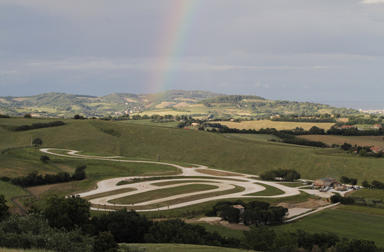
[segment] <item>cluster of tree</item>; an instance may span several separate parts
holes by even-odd
[[[274,134],[274,135],[280,138],[282,142],[286,143],[291,144],[299,145],[316,147],[323,148],[327,148],[328,146],[328,145],[320,141],[313,141],[302,138],[299,138],[293,135],[285,133],[281,131]]]
[[[200,129],[205,130],[210,132],[227,133],[250,134],[269,134],[274,135],[280,138],[282,142],[292,144],[308,146],[325,148],[329,146],[324,143],[319,141],[313,141],[305,139],[295,137],[295,135],[302,135],[297,132],[304,129],[298,128],[295,130],[289,131],[291,130],[283,130],[279,131],[274,128],[269,128],[257,130],[253,129],[241,129],[230,128],[226,126],[219,123],[204,123]]]
[[[354,146],[348,143],[345,143],[339,147],[345,151],[357,153],[359,155],[365,157],[373,157],[380,158],[384,156],[384,152],[380,152],[376,153],[372,151],[371,146],[362,146],[354,145]]]
[[[259,227],[253,226],[250,231],[244,233],[245,235],[245,243],[247,248],[256,250],[257,251],[322,251],[353,252],[363,251],[376,252],[383,251],[383,249],[376,246],[374,242],[363,240],[356,240],[340,239],[337,235],[330,233],[310,233],[300,230],[293,232],[278,232],[266,227]]]
[[[364,181],[362,182],[362,186],[366,188],[375,189],[384,190],[384,183],[380,181],[375,180],[370,183],[368,181]]]
[[[301,175],[297,171],[288,169],[277,169],[279,170],[275,170],[267,171],[265,172],[260,175],[260,178],[264,180],[269,180],[273,181],[278,179],[279,180],[290,181],[294,181],[300,179]]]
[[[90,204],[85,200],[78,197],[71,197],[65,198],[54,196],[48,200],[45,208],[39,211],[40,214],[38,219],[30,217],[14,217],[7,221],[3,222],[8,226],[11,221],[14,226],[13,231],[7,232],[7,228],[2,229],[2,223],[0,223],[0,246],[4,247],[19,248],[31,248],[50,249],[56,251],[116,251],[117,243],[179,243],[209,245],[233,247],[240,247],[240,240],[236,239],[223,237],[216,232],[212,233],[200,226],[188,224],[180,220],[173,220],[158,222],[153,222],[133,211],[122,210],[91,217],[90,212]],[[17,224],[24,221],[24,218],[34,221],[25,230],[21,230],[24,223]],[[54,239],[59,238],[57,232],[63,236],[63,241],[49,242],[44,242],[46,238]],[[71,244],[70,237],[75,233],[78,237],[75,244]],[[61,249],[65,242],[70,243],[66,246],[74,246],[75,249]],[[11,239],[19,239],[20,242],[10,243]],[[38,228],[44,222],[44,231]],[[41,242],[35,242],[40,239]],[[48,235],[52,232],[52,236]]]
[[[74,115],[73,119],[78,120],[82,120],[86,119],[84,116],[77,114],[75,115]]]
[[[245,203],[239,200],[240,201],[225,201],[216,203],[208,214],[209,215],[218,216],[231,223],[238,223],[242,222],[246,225],[275,225],[282,224],[284,218],[288,211],[288,209],[281,207],[270,206],[270,204],[266,202],[256,201]],[[237,207],[239,205],[240,209]]]
[[[85,200],[78,197],[60,197],[54,196],[48,200],[43,209],[37,210],[25,216],[17,216],[5,217],[0,223],[0,247],[29,249],[33,248],[57,251],[117,251],[117,243],[172,243],[195,244],[252,249],[259,251],[301,251],[310,251],[317,248],[324,251],[329,248],[333,248],[337,251],[381,251],[374,242],[359,240],[351,240],[341,239],[333,234],[314,234],[301,231],[280,233],[269,229],[264,226],[251,225],[251,230],[244,232],[244,239],[226,238],[215,232],[209,232],[203,227],[186,223],[180,220],[173,220],[153,222],[133,211],[121,210],[91,217],[90,210],[90,204]],[[266,209],[271,208],[263,203],[257,202],[247,207],[255,209]]]
[[[327,131],[326,132],[327,135],[333,135],[352,136],[383,136],[384,134],[384,130],[383,128],[375,130],[359,130],[358,128],[354,127],[344,129],[336,127],[332,127]]]
[[[237,95],[226,95],[224,96],[220,96],[212,98],[207,99],[202,102],[204,104],[217,103],[221,103],[238,104],[243,101],[246,100],[265,100],[265,98],[258,96]]]
[[[270,120],[275,121],[294,122],[327,122],[332,123],[336,122],[335,118],[332,118],[331,115],[327,114],[323,114],[325,115],[319,115],[310,117],[306,116],[292,115],[285,115],[274,117]]]
[[[75,172],[71,175],[67,172],[62,172],[55,174],[48,174],[42,175],[35,171],[30,173],[26,176],[17,177],[13,178],[4,177],[0,178],[4,181],[9,181],[13,184],[23,187],[27,187],[41,185],[60,183],[72,181],[82,180],[86,178],[86,174],[85,172],[86,166],[84,165],[76,168]]]
[[[34,123],[30,125],[22,125],[10,128],[11,130],[16,131],[24,131],[36,129],[42,128],[55,127],[64,125],[66,124],[62,121],[52,121],[54,122],[40,123]]]
[[[343,176],[340,178],[340,182],[344,184],[355,185],[357,185],[358,179],[354,178],[350,178],[345,176]]]
[[[9,208],[6,203],[6,201],[4,195],[0,195],[0,221],[1,221],[5,219],[9,216],[9,211],[8,213]]]
[[[382,123],[383,119],[382,117],[376,118],[373,116],[369,117],[371,118],[360,117],[352,116],[348,118],[348,122],[345,124],[349,125],[366,124],[370,125]]]
[[[0,114],[0,118],[10,118],[10,116],[8,115]]]
[[[350,205],[357,205],[371,207],[376,207],[383,208],[383,200],[381,199],[368,198],[360,197],[352,197],[354,196],[342,197],[341,195],[337,194],[331,197],[331,201],[332,203],[336,203],[340,202],[341,204]]]
[[[349,205],[356,203],[355,202],[354,198],[350,197],[344,197],[339,194],[336,194],[332,195],[330,199],[332,203],[337,203],[341,202],[339,203]]]

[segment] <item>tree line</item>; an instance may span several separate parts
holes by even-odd
[[[36,129],[42,128],[55,127],[64,125],[66,124],[62,121],[52,121],[54,122],[40,123],[34,123],[30,125],[22,125],[14,127],[10,127],[10,130],[15,131],[24,131]]]
[[[379,248],[372,241],[340,239],[337,235],[329,233],[308,233],[300,230],[292,232],[275,231],[266,227],[263,222],[252,225],[250,231],[244,231],[244,238],[231,238],[225,237],[216,232],[210,232],[201,226],[186,223],[180,219],[161,221],[152,221],[134,211],[122,210],[91,216],[89,202],[78,197],[62,197],[54,196],[49,198],[42,208],[34,208],[27,216],[11,216],[7,215],[0,219],[0,247],[28,249],[33,248],[57,251],[97,251],[108,251],[113,252],[118,250],[118,243],[173,243],[206,245],[250,249],[258,251],[324,251],[328,249],[339,252],[360,251],[367,251],[378,252],[384,250]],[[250,204],[249,209],[271,209],[269,205],[258,202]],[[0,195],[0,214],[2,206]]]
[[[82,180],[86,178],[86,174],[85,172],[86,166],[84,165],[82,166],[78,166],[75,171],[72,175],[67,172],[60,172],[56,174],[49,174],[41,175],[36,171],[32,172],[25,176],[17,177],[13,178],[5,177],[1,177],[0,180],[8,182],[8,181],[13,184],[18,186],[25,187],[35,186],[42,185],[60,183],[74,181]]]
[[[227,201],[219,202],[214,205],[212,209],[207,215],[218,216],[227,221],[231,223],[238,223],[242,222],[246,225],[258,225],[256,226],[265,225],[278,225],[283,223],[284,218],[288,211],[289,210],[283,207],[270,206],[268,202],[254,201],[246,203],[240,200],[237,201]],[[234,206],[240,206],[240,209]]]
[[[384,135],[384,129],[370,130],[366,130],[362,131],[357,129],[353,127],[344,129],[334,126],[327,130],[322,129],[316,126],[311,127],[309,130],[305,130],[302,128],[298,127],[294,129],[290,130],[278,130],[274,128],[267,128],[258,130],[254,129],[242,129],[230,128],[224,125],[217,123],[204,123],[203,125],[204,129],[210,127],[215,129],[210,131],[221,133],[229,133],[252,134],[273,134],[271,135],[280,134],[284,134],[296,136],[303,135],[331,135],[354,136],[379,136]]]

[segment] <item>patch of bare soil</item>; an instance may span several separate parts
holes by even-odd
[[[319,199],[310,199],[306,201],[298,203],[292,203],[282,202],[277,205],[280,206],[290,209],[291,208],[308,208],[313,209],[321,207],[329,204],[329,202],[325,200]]]
[[[244,175],[234,173],[226,172],[216,171],[212,170],[200,169],[196,169],[196,171],[197,171],[204,174],[216,176],[242,176]]]

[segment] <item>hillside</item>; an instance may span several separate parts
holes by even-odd
[[[213,115],[217,117],[248,118],[259,117],[263,118],[278,114],[301,114],[310,115],[327,113],[344,115],[358,113],[356,110],[332,107],[327,105],[305,102],[283,101],[269,100],[258,96],[240,95],[226,95],[203,91],[170,90],[165,92],[153,94],[140,94],[116,93],[100,97],[81,95],[76,95],[61,93],[49,93],[25,97],[0,97],[0,114],[21,115],[27,113],[31,113],[36,116],[51,117],[71,117],[76,114],[82,114],[89,117],[119,116],[127,114],[145,114],[150,115],[155,114],[159,114],[163,115],[168,114],[176,115],[187,114],[195,116],[204,116]]]
[[[321,149],[291,145],[267,141],[268,137],[262,138],[244,135],[218,134],[206,132],[182,129],[163,127],[162,124],[142,125],[136,124],[132,121],[73,120],[64,120],[67,125],[56,127],[16,132],[7,130],[1,126],[29,124],[40,121],[47,121],[40,119],[0,119],[0,150],[17,147],[29,146],[32,137],[40,137],[44,142],[43,146],[78,150],[99,155],[116,155],[153,160],[159,158],[163,161],[203,164],[213,168],[253,174],[257,175],[264,171],[281,168],[286,169],[294,169],[300,172],[304,178],[314,179],[327,176],[335,177],[346,176],[359,178],[359,180],[384,180],[383,166],[384,160],[380,159],[358,157],[333,149]],[[0,172],[8,175],[24,174],[33,169],[40,169],[39,153],[27,153],[22,149],[8,152],[0,156]],[[47,171],[58,167],[46,167]]]

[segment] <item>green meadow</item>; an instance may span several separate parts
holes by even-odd
[[[384,246],[384,231],[383,227],[384,223],[384,209],[376,209],[372,213],[371,208],[356,206],[342,206],[335,209],[330,209],[309,216],[292,223],[274,227],[275,230],[282,231],[293,231],[299,229],[309,232],[317,232],[315,233],[327,232],[334,233],[342,237],[353,239],[374,240],[378,246]]]
[[[119,155],[127,157],[176,162],[204,164],[213,168],[255,174],[259,174],[264,171],[274,169],[296,169],[301,173],[303,178],[313,179],[326,176],[338,177],[343,176],[356,177],[362,180],[384,179],[384,159],[367,158],[355,157],[333,149],[322,149],[269,142],[264,139],[245,139],[214,133],[156,126],[158,124],[140,125],[134,123],[94,120],[65,120],[66,125],[57,127],[18,132],[14,132],[4,129],[2,125],[15,125],[30,124],[38,119],[21,119],[0,119],[0,149],[26,146],[30,145],[31,138],[40,137],[44,141],[43,147],[51,147],[73,149],[100,155]],[[20,159],[12,154],[6,154],[2,159],[1,171],[9,169],[8,165],[3,166],[3,162],[7,163],[11,159]],[[26,169],[26,161],[20,160],[18,165],[14,168],[17,175]]]

